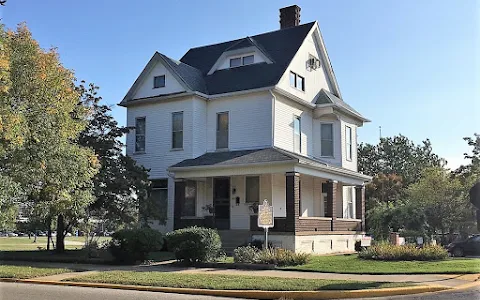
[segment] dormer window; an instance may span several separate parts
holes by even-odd
[[[155,76],[154,79],[153,88],[158,88],[165,87],[166,76],[164,75],[160,75],[162,76]]]
[[[254,63],[254,55],[245,55],[247,56],[243,56],[232,58],[230,60],[230,68],[242,66],[252,64]]]

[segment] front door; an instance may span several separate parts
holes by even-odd
[[[214,194],[213,201],[215,213],[215,226],[217,229],[224,230],[230,229],[230,178],[214,178]]]

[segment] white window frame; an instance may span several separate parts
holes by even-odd
[[[258,180],[258,201],[256,202],[260,203],[260,199],[261,181],[260,176],[245,176],[245,203],[251,204],[249,203],[255,203],[255,201],[248,201],[247,196],[247,188],[248,190],[247,183],[247,179],[250,178],[257,178]]]
[[[334,128],[334,123],[332,122],[324,122],[320,123],[320,155],[321,157],[330,158],[335,158],[335,147]],[[332,144],[332,154],[331,156],[327,155],[323,155],[322,150],[323,146],[322,129],[322,125],[331,125],[332,131],[332,140],[331,138]]]
[[[346,154],[345,152],[346,158],[346,160],[351,161],[352,161],[353,157],[353,128],[350,126],[345,125],[345,148]],[[348,133],[350,133],[350,140],[348,137]]]
[[[298,153],[302,153],[302,131],[301,120],[301,116],[294,115],[293,120],[293,144],[294,142],[293,149],[294,147],[294,152]],[[298,140],[298,144],[297,146],[296,139],[297,134],[295,131],[295,121],[298,120],[299,126]],[[298,145],[298,149],[297,151],[297,147]]]
[[[224,150],[229,148],[230,134],[230,115],[229,111],[226,111],[222,112],[217,112],[216,117],[216,149],[219,150]],[[219,116],[223,114],[226,114],[228,117],[227,139],[227,143],[226,147],[218,147],[218,140],[219,130]]]
[[[292,87],[300,91],[305,92],[306,86],[306,82],[305,77],[298,74],[292,71],[290,71],[289,80],[291,88]],[[299,87],[297,86],[298,78],[299,77],[303,79],[303,83],[302,87]],[[291,81],[290,83],[290,76],[293,75],[294,77],[294,81],[293,86]]]
[[[255,53],[248,53],[250,54],[245,54],[233,56],[229,57],[229,68],[235,68],[244,66],[254,64],[255,62]],[[245,64],[244,62],[244,58],[247,57],[251,57],[249,56],[253,56],[253,62],[250,64]],[[240,59],[240,65],[236,66],[232,66],[231,63],[232,59],[233,61],[235,59]]]
[[[154,76],[153,81],[153,89],[162,88],[166,87],[166,74],[162,74],[164,75],[160,75]],[[164,85],[162,86],[155,86],[155,80],[157,77],[161,77],[163,76],[164,78]]]
[[[355,219],[355,215],[354,198],[354,192],[352,187],[348,187],[347,190],[346,208],[344,218],[349,219]]]
[[[172,115],[172,119],[171,138],[172,136],[171,145],[171,149],[174,150],[182,150],[184,145],[184,112],[182,111],[178,111],[180,112],[173,112]],[[180,115],[181,113],[182,119],[182,129],[177,131],[174,131],[174,116],[176,115]],[[182,136],[181,147],[174,147],[174,134],[179,132],[182,132]]]
[[[145,153],[146,151],[146,117],[144,116],[140,117],[136,117],[135,120],[135,138],[134,149],[134,153]],[[137,126],[138,120],[140,120],[141,119],[145,120],[144,121],[143,135],[138,133]],[[143,140],[144,145],[143,146],[143,150],[141,150],[137,149],[137,137],[139,136],[143,136],[144,142]]]

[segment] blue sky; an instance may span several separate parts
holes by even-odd
[[[238,38],[278,29],[279,8],[293,4],[301,6],[301,23],[318,20],[337,79],[344,99],[372,121],[359,130],[359,141],[374,143],[378,141],[380,125],[383,137],[401,133],[418,143],[430,137],[436,153],[450,161],[452,168],[462,163],[463,153],[469,149],[462,137],[480,133],[480,83],[480,34],[480,0],[449,1],[372,1],[283,1],[219,1],[98,1],[8,0],[7,7],[0,7],[0,18],[10,29],[20,22],[25,21],[42,47],[58,47],[64,65],[75,71],[77,78],[96,83],[101,87],[100,93],[106,102],[114,106],[114,115],[121,124],[125,123],[126,110],[115,105],[120,101],[156,50],[178,60],[189,48]]]

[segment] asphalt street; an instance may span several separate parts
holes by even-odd
[[[165,293],[137,291],[121,290],[98,288],[77,287],[65,286],[58,286],[20,283],[8,283],[0,282],[0,300],[24,300],[28,299],[41,300],[52,300],[56,299],[67,300],[92,300],[96,299],[109,300],[148,300],[152,299],[159,300],[232,300],[232,298],[227,298],[206,296],[188,295]]]
[[[432,293],[428,293],[413,295],[401,296],[385,297],[367,298],[363,298],[363,300],[475,300],[480,299],[480,286],[468,289],[451,291],[445,292]]]

